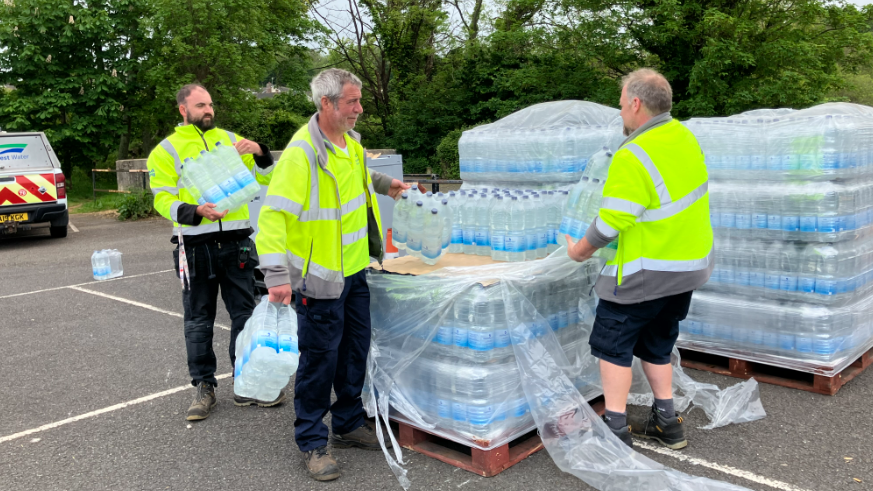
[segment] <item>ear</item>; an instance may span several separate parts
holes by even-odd
[[[187,121],[187,111],[185,106],[184,105],[180,105],[178,106],[179,112],[185,121]]]
[[[332,106],[330,99],[326,96],[322,96],[320,101],[321,105],[321,109],[323,110],[327,108]]]

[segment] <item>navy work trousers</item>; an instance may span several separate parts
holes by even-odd
[[[339,299],[317,300],[306,297],[297,292],[296,304],[300,358],[296,376],[294,405],[296,414],[295,427],[295,439],[300,451],[306,452],[327,444],[329,430],[322,420],[329,410],[332,416],[332,431],[339,435],[351,432],[365,423],[365,414],[361,399],[371,335],[370,310],[370,294],[365,269],[356,274],[346,277],[343,291]],[[335,391],[337,399],[331,406],[331,386]]]

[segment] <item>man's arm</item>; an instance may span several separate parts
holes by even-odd
[[[273,157],[268,147],[264,144],[241,138],[237,135],[238,141],[233,145],[239,153],[243,161],[249,170],[256,169],[255,177],[258,183],[264,185],[269,185],[275,164]]]
[[[175,169],[175,161],[162,147],[158,146],[149,154],[147,165],[150,175],[150,188],[154,197],[154,207],[163,217],[180,224],[195,226],[201,223],[203,216],[197,214],[198,205],[184,203],[179,197],[180,190],[177,188],[179,177]]]

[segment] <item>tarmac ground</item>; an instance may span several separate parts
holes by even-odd
[[[341,465],[342,478],[327,484],[309,479],[293,438],[294,408],[290,402],[275,408],[235,407],[229,381],[222,379],[217,390],[219,404],[207,421],[189,423],[184,416],[193,396],[185,360],[180,283],[172,270],[171,226],[164,218],[123,223],[106,214],[72,215],[73,227],[65,239],[51,239],[46,228],[0,237],[0,370],[4,380],[0,390],[0,490],[278,489],[321,490],[401,489],[381,452],[336,449],[333,453]],[[831,397],[761,383],[761,397],[768,416],[762,420],[710,430],[697,429],[708,422],[701,410],[686,414],[689,447],[676,452],[648,445],[638,450],[654,460],[687,473],[727,481],[755,490],[816,491],[873,489],[873,410],[873,373],[863,373]],[[592,488],[558,469],[544,450],[494,477],[484,478],[405,449],[403,453],[413,490],[587,490]],[[123,252],[124,278],[100,282],[91,279],[90,258],[93,249],[114,248]],[[219,374],[230,376],[231,367],[227,355],[229,318],[220,301],[214,342]],[[725,387],[739,382],[735,379],[688,369],[692,378]]]

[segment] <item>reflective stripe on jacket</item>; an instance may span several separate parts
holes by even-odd
[[[203,218],[198,225],[180,224],[177,212],[183,203],[198,206],[192,194],[185,188],[181,178],[182,162],[187,158],[197,158],[202,150],[213,150],[216,143],[220,141],[224,145],[232,145],[241,138],[232,132],[216,128],[203,133],[194,125],[177,126],[175,132],[162,141],[149,155],[147,165],[150,175],[150,187],[154,196],[154,208],[163,216],[174,223],[174,236],[180,227],[184,236],[190,236],[230,230],[243,230],[251,228],[247,204],[228,214],[221,220],[221,224]],[[242,155],[242,159],[248,170],[256,169],[255,176],[258,183],[265,185],[269,184],[273,166],[262,170],[255,163],[252,155]]]
[[[618,253],[603,269],[595,287],[600,298],[623,304],[637,303],[693,290],[700,287],[709,279],[713,266],[713,235],[709,214],[708,177],[702,152],[693,134],[666,112],[655,117],[626,140],[615,154],[609,169],[599,213],[585,235],[594,247],[603,247],[618,238]]]
[[[281,156],[259,216],[259,233],[256,238],[261,268],[265,275],[265,283],[268,288],[290,283],[293,290],[311,298],[324,299],[339,298],[344,286],[344,277],[354,274],[368,266],[370,256],[382,259],[382,234],[378,204],[370,175],[366,167],[364,151],[355,132],[345,134],[348,156],[334,147],[318,127],[316,113],[308,124],[297,131]]]

